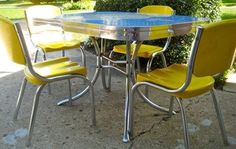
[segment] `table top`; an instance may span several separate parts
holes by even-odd
[[[160,38],[168,33],[172,36],[174,35],[185,34],[191,30],[192,28],[201,23],[208,21],[208,19],[188,16],[184,16],[176,15],[168,16],[149,14],[136,13],[132,12],[127,12],[109,11],[107,12],[89,12],[85,13],[65,14],[59,17],[45,20],[41,19],[35,19],[35,22],[46,21],[50,24],[63,26],[64,30],[69,31],[87,34],[87,35],[109,39],[122,40],[147,40]],[[159,37],[154,35],[158,35],[159,33]]]
[[[69,14],[65,14],[60,18],[64,21],[68,21],[78,23],[91,24],[95,24],[101,26],[112,26],[125,28],[134,27],[149,27],[165,25],[181,24],[186,23],[194,23],[206,21],[206,18],[202,18],[187,16],[174,15],[170,16],[159,15],[151,14],[146,14],[127,12],[123,12],[109,11],[107,12],[93,12],[83,13]]]

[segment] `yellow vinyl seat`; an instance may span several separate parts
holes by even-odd
[[[76,39],[72,37],[68,38],[61,27],[49,25],[49,24],[45,25],[39,24],[35,24],[33,21],[34,18],[38,18],[47,19],[54,18],[59,16],[62,15],[61,9],[58,7],[50,5],[35,5],[37,6],[32,6],[27,8],[25,11],[25,15],[27,23],[27,25],[31,39],[32,43],[34,44],[37,49],[35,55],[35,62],[37,61],[37,57],[40,50],[43,54],[44,60],[46,59],[46,53],[53,52],[62,51],[62,56],[65,56],[65,50],[77,49],[84,50],[82,49],[81,48],[81,41]]]
[[[158,52],[162,50],[162,48],[158,46],[156,46],[143,44],[140,46],[140,50],[138,52],[137,56],[140,57],[146,58],[150,58],[154,52]],[[126,54],[126,45],[118,45],[113,47],[113,51],[117,53]],[[134,44],[132,44],[131,47],[131,53],[133,53],[133,51],[136,45]]]
[[[36,117],[37,108],[38,108],[39,99],[42,89],[49,83],[64,80],[68,80],[69,84],[69,94],[68,101],[71,102],[76,99],[79,98],[78,94],[72,97],[71,92],[71,85],[70,80],[75,78],[82,80],[86,83],[87,87],[81,92],[79,94],[83,93],[84,95],[89,89],[91,94],[91,104],[92,120],[92,124],[95,125],[96,123],[95,113],[93,85],[87,77],[87,67],[81,66],[76,62],[71,61],[68,57],[61,57],[52,59],[37,63],[32,64],[25,41],[21,28],[20,24],[18,23],[13,24],[10,20],[0,15],[0,24],[1,28],[0,33],[0,45],[4,48],[0,50],[5,50],[8,54],[9,58],[14,62],[21,65],[25,66],[24,72],[25,76],[22,82],[21,88],[19,94],[16,106],[16,109],[14,113],[14,120],[18,119],[17,118],[22,101],[25,89],[27,82],[38,86],[34,98],[31,115],[28,132],[26,143],[27,146],[30,146],[35,121]]]
[[[81,66],[76,62],[70,61],[69,58],[65,57],[61,57],[63,58],[58,58],[46,61],[40,62],[33,64],[33,67],[36,73],[43,77],[48,78],[62,75],[71,74],[86,76],[87,74],[87,70],[85,67]],[[42,80],[41,80],[33,75],[32,74],[28,68],[27,66],[24,71],[25,73],[26,79],[31,83],[35,85],[45,84],[49,82]]]
[[[165,86],[166,88],[173,89],[173,90],[179,88],[185,81],[186,77],[187,67],[186,65],[178,64],[173,64],[168,67],[160,69],[157,69],[147,73],[139,73],[137,76],[137,81],[140,82],[144,81],[153,83],[158,84],[161,86]],[[215,81],[214,80],[211,76],[198,77],[193,74],[192,77],[191,81],[189,85],[184,92],[176,93],[170,95],[175,96],[181,98],[190,98],[199,95],[208,91],[213,87]]]
[[[36,46],[41,48],[45,53],[52,52],[60,51],[62,50],[75,49],[79,47],[80,47],[81,43],[79,42],[82,42],[74,39],[71,40],[66,40],[51,42],[42,43],[38,43]]]
[[[126,133],[128,139],[130,134],[132,134],[133,130],[133,107],[134,93],[142,86],[146,87],[146,86],[154,88],[154,92],[163,91],[167,93],[172,96],[169,109],[169,115],[171,116],[173,113],[173,103],[175,98],[181,110],[183,126],[185,147],[186,149],[190,148],[189,135],[187,126],[187,122],[184,108],[182,102],[190,98],[190,97],[194,97],[210,91],[212,97],[216,112],[222,136],[224,144],[228,144],[228,141],[221,112],[215,92],[214,87],[214,76],[223,72],[230,68],[233,62],[236,48],[236,19],[232,20],[222,21],[212,23],[198,27],[196,36],[192,46],[188,62],[187,64],[174,64],[162,69],[156,69],[149,72],[137,74],[137,81],[132,88],[131,92],[131,96],[130,100],[126,106],[126,124],[127,128]],[[141,98],[148,102],[152,99],[147,98]]]

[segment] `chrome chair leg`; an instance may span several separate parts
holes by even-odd
[[[47,86],[48,90],[48,94],[52,95],[51,94],[51,87],[50,83],[47,84],[48,88]],[[48,58],[46,58],[46,53],[45,52],[41,52],[43,53],[43,59],[44,61]]]
[[[130,127],[129,124],[130,120],[129,122],[130,115],[129,117],[130,113],[129,114],[130,110],[129,112],[130,108],[129,110],[129,104],[130,104],[128,100],[126,98],[125,103],[125,109],[124,124],[124,129],[123,138],[123,142],[126,143],[130,141],[129,131],[128,128]]]
[[[49,82],[47,85],[48,90],[47,88],[48,92],[48,94],[51,95],[52,94],[51,90],[51,86]],[[46,53],[43,51],[42,50],[43,56],[43,57],[44,62],[47,58],[46,57]]]
[[[223,118],[220,108],[217,98],[215,94],[214,88],[213,90],[212,88],[211,93],[213,100],[214,105],[217,116],[217,117],[219,124],[222,136],[223,141],[225,145],[229,145],[229,143],[226,132],[223,120]]]
[[[111,69],[109,68],[102,68],[101,71],[101,75],[103,87],[106,91],[110,91],[111,89]],[[107,70],[104,69],[109,69]],[[106,71],[107,71],[107,75],[106,72]]]
[[[96,115],[95,106],[94,93],[94,89],[92,83],[89,81],[88,80],[89,84],[90,91],[91,97],[91,112],[92,116],[91,114],[92,118],[92,125],[95,126],[96,126]]]
[[[124,127],[123,142],[126,143],[130,141],[130,138],[133,134],[133,107],[134,94],[137,89],[139,85],[138,86],[137,84],[132,87],[129,100],[126,100],[125,105],[125,114],[124,123]]]
[[[22,101],[25,89],[27,82],[26,78],[24,77],[21,85],[20,92],[19,91],[18,99],[16,104],[16,108],[13,116],[13,120],[17,120],[18,114]]]
[[[172,95],[170,98],[169,112],[169,116],[170,118],[173,114],[174,101],[174,97]]]
[[[130,94],[130,98],[128,106],[129,110],[128,111],[128,132],[131,138],[133,135],[133,118],[134,120],[133,116],[134,118],[133,114],[134,116],[133,104],[134,98],[134,94],[138,87],[139,86],[134,86],[136,87],[133,87]]]
[[[40,50],[38,49],[37,48],[34,59],[34,63],[36,63],[38,58],[38,55]],[[51,94],[51,90],[50,83],[48,83],[48,94],[52,95]],[[45,52],[41,52],[43,53],[43,60],[45,61],[46,60],[46,56]],[[63,53],[62,54],[63,56]],[[65,53],[64,54],[65,56]]]
[[[107,72],[107,78],[106,80],[106,76],[105,68],[103,68],[101,68],[101,71],[102,75],[101,75],[103,87],[105,90],[110,91],[111,89],[111,68],[107,68],[106,69],[108,69]],[[111,51],[110,55],[109,53],[109,58],[112,58],[113,52]],[[108,61],[108,65],[111,65],[111,63],[112,62]],[[104,61],[103,61],[101,57],[102,65]]]
[[[43,53],[43,59],[44,61],[48,58],[46,58],[46,53],[45,52],[41,52]]]
[[[37,110],[39,101],[39,97],[42,90],[45,85],[40,85],[42,86],[39,86],[36,92],[33,103],[31,115],[29,126],[28,131],[26,143],[26,145],[28,148],[31,144],[32,135],[34,127],[34,126],[36,115]]]
[[[137,66],[137,68],[138,72],[142,72],[141,71],[140,58],[138,56],[136,60]]]
[[[66,56],[65,55],[65,51],[63,49],[62,51],[62,57]]]
[[[177,98],[176,96],[176,99],[178,103],[181,110],[182,124],[183,122],[184,137],[185,149],[190,149],[189,136],[187,124],[185,111],[182,103],[182,99],[181,98]]]
[[[105,90],[110,91],[111,87],[111,68],[106,68],[105,70],[105,68],[102,67],[101,70],[101,75],[103,87]],[[101,39],[101,53],[104,54],[106,50],[106,41],[105,39]],[[102,56],[100,59],[102,65],[104,65],[104,60]],[[113,52],[110,52],[109,57],[110,58],[112,58]],[[109,61],[108,60],[107,65],[111,65],[111,62]],[[106,74],[106,70],[107,69],[107,73],[108,74]],[[106,77],[106,76],[107,76],[107,80]]]
[[[37,61],[37,59],[39,51],[37,48],[34,59],[34,63],[38,62]]]
[[[153,57],[151,57],[148,61],[146,67],[146,72],[147,72],[151,71],[151,67],[153,59]],[[147,86],[145,86],[145,92],[144,93],[147,98],[149,97],[149,87]]]
[[[111,89],[111,68],[108,68],[108,75],[107,73],[108,77],[108,82],[107,80],[108,83],[108,87],[110,91]],[[113,52],[111,51],[109,55],[109,58],[112,58]],[[111,64],[111,63],[109,60],[108,63],[109,67]]]
[[[87,64],[86,65],[87,60],[86,62],[86,57],[84,47],[81,46],[80,48],[81,54],[82,63],[85,68]]]
[[[167,67],[166,59],[163,53],[160,53],[161,59],[162,59],[163,67]]]
[[[79,50],[81,51],[81,58],[82,64],[85,68],[87,65],[86,61],[87,63],[86,58],[85,51],[83,46],[80,46]],[[84,79],[84,84],[85,86],[86,82]]]

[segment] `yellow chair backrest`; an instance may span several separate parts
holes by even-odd
[[[25,10],[25,14],[28,26],[28,28],[31,34],[32,34],[47,30],[50,30],[50,26],[46,25],[40,25],[38,26],[33,24],[33,18],[43,18],[47,19],[54,18],[61,15],[61,9],[58,7],[50,5],[39,5],[35,6],[32,6],[28,8]],[[51,27],[52,30],[62,29],[54,26],[55,27]]]
[[[145,6],[139,9],[139,13],[148,14],[153,14],[169,16],[174,15],[175,12],[171,7],[162,5],[147,5],[149,6]],[[149,36],[150,39],[157,39],[166,38],[172,36],[172,33],[168,32],[169,26],[160,26],[156,27],[152,27],[151,29],[151,32]]]
[[[193,73],[197,76],[203,76],[214,75],[223,72],[228,69],[229,69],[233,61],[235,51],[236,47],[236,19],[232,20],[230,20],[212,23],[204,26],[204,27],[199,44],[194,65]]]
[[[26,62],[23,51],[18,35],[15,27],[13,23],[9,20],[2,16],[0,16],[0,44],[3,49],[0,49],[1,50],[5,50],[7,53],[10,59],[14,62],[18,64],[26,65]]]
[[[174,13],[174,11],[171,7],[162,5],[150,5],[148,6],[147,6],[140,8],[139,13],[150,13],[164,15],[173,15]]]

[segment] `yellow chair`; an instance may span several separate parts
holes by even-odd
[[[164,53],[169,45],[171,40],[171,37],[172,33],[168,31],[169,27],[167,26],[163,26],[159,27],[154,27],[151,29],[156,31],[160,29],[163,33],[162,34],[158,33],[159,34],[154,33],[154,32],[149,35],[151,39],[156,39],[167,38],[165,45],[162,47],[155,45],[141,44],[138,51],[137,58],[137,67],[140,72],[140,64],[139,57],[144,58],[148,58],[148,61],[146,67],[146,72],[150,71],[153,60],[155,57],[160,56],[162,61],[163,66],[165,67],[167,66],[166,61],[164,54]],[[161,15],[170,16],[175,14],[175,12],[172,8],[168,6],[158,5],[151,5],[143,7],[137,11],[140,12],[138,13]],[[108,69],[107,80],[106,77],[105,71],[106,70],[102,69],[102,80],[103,86],[106,90],[110,90],[111,84],[111,71],[112,70]],[[126,45],[115,45],[109,55],[110,60],[114,57],[114,53],[124,54],[125,56],[126,52]],[[132,56],[134,50],[137,46],[136,42],[131,43],[131,54]],[[105,46],[106,42],[102,40],[102,50],[105,51]],[[122,61],[113,61],[114,64],[118,63],[118,65]],[[108,62],[108,65],[111,65],[111,62]],[[148,92],[148,90],[146,90],[146,95]],[[163,30],[167,30],[164,33]],[[124,62],[122,62],[122,63],[126,63]]]
[[[37,61],[37,57],[40,50],[42,51],[44,60],[46,59],[46,53],[60,51],[62,51],[62,56],[65,56],[65,50],[76,49],[80,49],[84,57],[84,52],[81,46],[81,41],[78,40],[73,38],[68,38],[67,39],[62,28],[58,26],[59,27],[48,25],[42,25],[36,24],[33,22],[33,18],[43,18],[48,19],[57,17],[61,15],[62,13],[60,8],[55,6],[49,5],[38,5],[36,6],[32,6],[26,9],[25,11],[25,15],[30,36],[32,42],[37,48],[34,61],[36,62]],[[83,63],[84,67],[86,65],[84,60],[83,59]]]
[[[153,59],[154,58],[158,55],[161,56],[162,62],[164,67],[166,67],[166,61],[165,57],[163,53],[167,50],[168,45],[169,45],[171,40],[170,33],[166,32],[165,34],[160,37],[159,35],[152,35],[152,34],[149,36],[155,36],[161,38],[168,38],[164,47],[156,46],[152,45],[142,44],[139,49],[138,52],[137,56],[143,58],[148,58],[147,68],[146,66],[147,71],[149,71],[151,67]],[[152,14],[169,16],[174,15],[175,11],[170,7],[169,6],[157,5],[148,5],[150,6],[141,7],[143,8],[139,9],[138,10],[139,13],[148,14]],[[117,45],[113,47],[112,54],[113,52],[115,53],[126,54],[126,45]],[[134,49],[136,45],[134,42],[131,46],[131,54],[133,54],[133,49]],[[167,30],[170,28],[166,27],[157,27],[163,29],[163,28]],[[157,29],[156,27],[155,30]]]
[[[14,119],[16,120],[18,115],[18,111],[19,111],[23,96],[26,84],[29,82],[34,85],[38,85],[39,86],[36,92],[33,103],[31,116],[30,120],[28,133],[26,145],[28,146],[30,145],[33,131],[36,115],[39,99],[40,94],[45,85],[56,81],[65,80],[69,80],[74,78],[78,78],[83,80],[87,83],[91,93],[92,122],[94,126],[96,124],[95,113],[94,98],[93,87],[90,81],[86,78],[87,71],[86,67],[81,66],[76,62],[70,61],[69,57],[62,57],[49,60],[38,63],[32,64],[29,55],[20,25],[17,23],[14,24],[10,21],[4,17],[0,16],[0,24],[1,28],[0,33],[0,44],[5,48],[0,50],[7,50],[10,59],[14,62],[18,64],[25,65],[24,72],[25,76],[22,83],[18,98],[14,115]],[[69,100],[72,102],[73,98],[69,93]],[[71,89],[69,86],[69,90]]]
[[[186,119],[185,112],[182,102],[187,99],[182,98],[189,98],[197,96],[206,92],[210,91],[212,96],[221,132],[224,143],[228,144],[227,136],[226,134],[222,116],[218,102],[215,95],[214,86],[214,80],[213,76],[223,72],[230,68],[231,64],[232,64],[236,47],[236,20],[228,20],[209,24],[202,27],[199,26],[197,29],[197,33],[191,51],[189,60],[187,65],[183,64],[174,64],[165,68],[153,70],[153,71],[145,73],[139,73],[137,76],[137,82],[132,88],[131,94],[131,98],[126,107],[126,111],[128,111],[126,114],[125,135],[128,141],[129,137],[129,133],[132,134],[133,128],[133,106],[134,92],[141,86],[148,86],[165,92],[175,97],[180,107],[181,111],[183,125],[185,146],[186,149],[190,148],[188,131],[186,123]],[[170,109],[172,112],[173,104]]]

